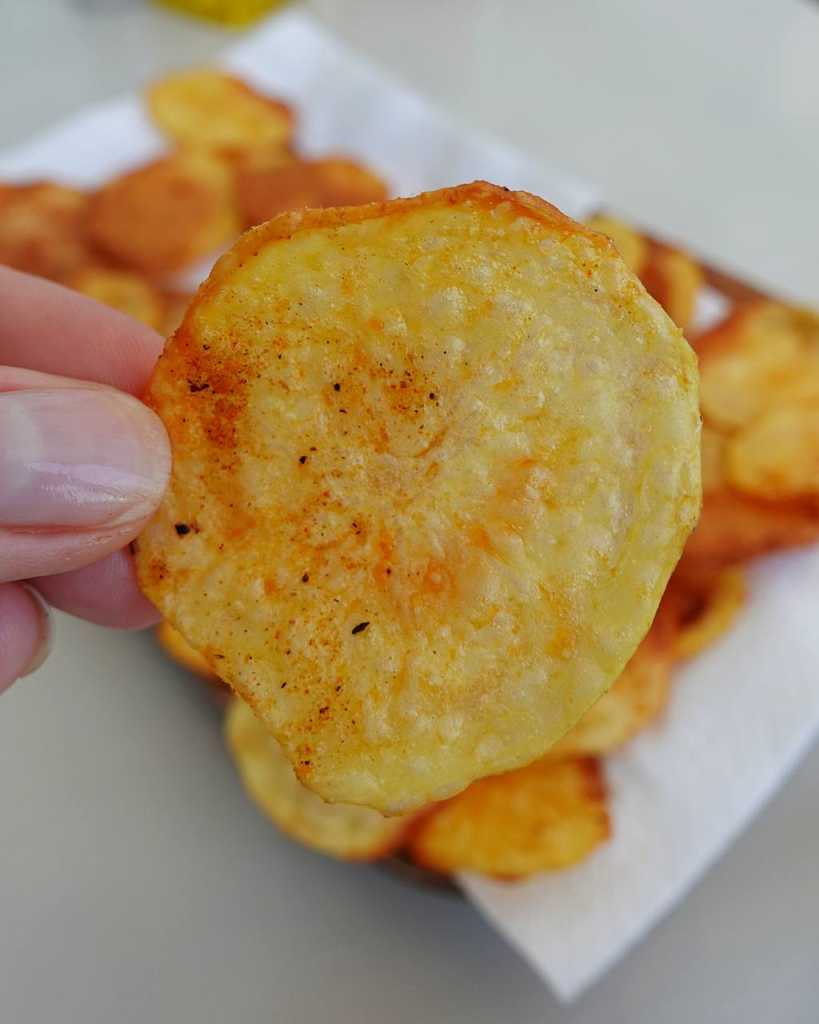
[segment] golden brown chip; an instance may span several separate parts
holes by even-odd
[[[687,573],[696,573],[700,567],[715,570],[778,549],[809,544],[819,539],[819,512],[815,502],[775,502],[758,500],[731,490],[725,490],[705,494],[699,523],[689,539],[679,568]]]
[[[0,263],[25,272],[60,281],[88,262],[90,257],[84,229],[84,219],[88,201],[87,195],[79,190],[47,182],[39,182],[26,185],[5,186],[0,202]]]
[[[229,748],[246,790],[260,810],[289,837],[311,848],[344,860],[374,860],[388,855],[401,845],[414,816],[386,817],[371,808],[338,803],[329,804],[299,782],[280,746],[248,706],[235,697],[227,710],[226,735]]]
[[[280,213],[305,208],[317,208],[358,205],[385,199],[388,191],[382,179],[360,164],[342,157],[332,157],[318,160],[303,160],[286,163],[277,167],[247,166],[239,169],[237,176],[237,187],[243,222],[248,226],[256,225]]]
[[[635,229],[624,222],[607,215],[598,214],[587,222],[592,229],[605,235],[612,240],[621,256],[631,271],[640,277],[648,259],[649,245],[648,240]]]
[[[158,329],[163,336],[168,337],[179,327],[193,298],[191,294],[184,292],[165,291],[163,295],[163,308],[161,320]]]
[[[170,658],[192,672],[208,680],[218,681],[218,677],[204,657],[187,643],[178,631],[173,628],[167,621],[163,621],[155,629],[156,640]]]
[[[702,411],[706,421],[721,431],[730,433],[748,425],[773,406],[792,401],[819,398],[819,316],[808,311],[772,303],[755,303],[741,309],[724,322],[697,340],[696,347],[700,359]]]
[[[702,269],[689,255],[681,250],[653,240],[649,245],[647,259],[640,273],[641,279],[648,290],[683,331],[688,331],[693,322],[698,296],[703,284],[704,278]]]
[[[256,709],[283,745],[302,780],[326,798],[398,812],[446,797],[481,776],[519,766],[543,754],[617,677],[649,625],[700,502],[699,438],[694,357],[683,336],[622,263],[607,240],[575,224],[536,198],[478,183],[385,204],[282,216],[245,236],[217,265],[161,359],[146,397],[168,426],[174,451],[173,478],[159,513],[141,538],[137,560],[142,587],[167,618]]]
[[[771,500],[784,500],[804,498],[816,499],[819,515],[819,398],[813,401],[787,401],[770,409],[727,441],[724,463],[729,484],[744,493]]]
[[[66,279],[66,283],[70,288],[128,315],[156,329],[160,326],[163,314],[163,303],[159,291],[147,280],[133,272],[94,266],[88,266],[76,272]]]
[[[89,232],[94,243],[111,257],[125,265],[152,275],[181,269],[192,262],[213,252],[233,238],[239,229],[231,169],[223,161],[207,153],[196,151],[181,152],[146,165],[113,180],[92,197],[89,215]]]
[[[675,657],[687,659],[695,656],[710,646],[731,628],[747,599],[747,585],[743,571],[738,567],[723,570],[714,574],[701,573],[695,584],[690,580],[681,579],[678,585],[673,577],[669,590],[675,591],[682,610],[681,623],[675,646]]]
[[[672,670],[676,655],[679,614],[675,603],[666,601],[665,594],[654,623],[622,673],[609,690],[594,703],[575,726],[549,752],[546,758],[553,759],[574,756],[603,755],[618,749],[658,717],[666,706],[670,692]]]
[[[504,879],[518,879],[540,872],[564,869],[580,862],[611,835],[603,773],[598,761],[591,759],[572,759],[550,763],[540,762],[507,774],[479,780],[459,795],[423,814],[412,830],[408,850],[414,862],[442,873],[473,871]]]
[[[283,148],[289,144],[294,128],[294,113],[286,104],[257,92],[240,79],[223,71],[206,68],[198,68],[172,74],[153,84],[147,92],[148,107],[155,122],[177,145],[229,150],[238,150],[249,147]]]

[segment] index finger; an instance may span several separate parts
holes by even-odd
[[[0,266],[0,363],[85,380],[100,382],[137,395],[142,393],[163,346],[163,339],[152,330],[124,315],[56,284]]]

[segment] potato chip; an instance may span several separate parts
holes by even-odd
[[[193,298],[191,294],[185,292],[167,291],[163,293],[163,308],[162,315],[158,329],[163,336],[168,337],[179,327]]]
[[[89,232],[94,243],[111,257],[129,267],[154,275],[181,269],[195,260],[213,252],[233,238],[239,229],[231,169],[221,160],[204,152],[180,152],[141,167],[111,181],[92,197],[89,215]]]
[[[88,199],[85,193],[75,189],[47,182],[39,182],[26,185],[6,186],[0,199],[0,263],[28,273],[59,281],[64,279],[91,259],[84,231],[84,220]]]
[[[679,613],[664,598],[651,628],[617,680],[586,712],[579,721],[549,752],[547,758],[552,759],[573,756],[602,755],[618,749],[657,718],[666,706],[670,692],[672,671],[676,655]]]
[[[590,228],[609,237],[612,241],[626,264],[633,273],[640,276],[648,260],[649,241],[635,229],[623,222],[607,215],[599,214],[590,219],[587,223]]]
[[[725,467],[729,483],[742,492],[768,499],[819,498],[819,398],[812,402],[791,402],[773,407],[727,441],[725,455]],[[819,518],[819,502],[815,512]]]
[[[275,167],[245,166],[237,172],[237,189],[243,222],[248,226],[256,225],[280,213],[307,207],[312,208],[358,205],[385,199],[388,194],[384,181],[357,162],[340,157],[332,157],[318,160],[289,162]]]
[[[702,412],[707,422],[724,432],[731,432],[748,425],[772,406],[786,401],[819,398],[819,317],[809,312],[773,303],[754,303],[744,308],[697,340],[696,347],[700,360]]]
[[[647,260],[639,274],[644,285],[682,330],[687,331],[692,325],[698,297],[704,278],[702,269],[686,252],[653,240],[649,247]]]
[[[174,451],[172,481],[160,511],[140,539],[137,560],[142,587],[167,618],[255,708],[283,745],[301,780],[325,798],[396,812],[449,796],[476,778],[520,766],[543,754],[617,677],[647,629],[698,509],[700,484],[695,358],[681,334],[625,267],[609,243],[533,197],[478,183],[381,205],[285,215],[246,235],[217,265],[159,362],[146,399],[168,426]]]
[[[188,644],[178,631],[173,628],[167,621],[163,621],[155,629],[156,640],[170,658],[188,670],[206,679],[218,682],[218,677],[206,660],[202,655]]]
[[[703,494],[713,493],[722,490],[725,486],[725,473],[724,464],[726,440],[724,435],[704,424],[701,435],[701,467]]]
[[[444,873],[473,871],[504,879],[520,879],[539,872],[565,869],[583,860],[611,835],[604,778],[599,762],[593,759],[571,759],[550,763],[540,762],[507,774],[482,779],[458,795],[421,816],[411,832],[408,848],[411,858],[420,865]]]
[[[257,92],[240,79],[223,71],[206,68],[198,68],[172,74],[153,84],[147,92],[148,108],[156,124],[179,146],[232,150],[262,146],[277,148],[288,146],[292,136],[294,124],[294,113],[286,104]]]
[[[228,746],[247,792],[262,813],[287,835],[306,846],[342,860],[373,860],[389,855],[401,844],[413,819],[413,815],[386,817],[372,809],[355,805],[327,803],[298,781],[290,764],[277,742],[248,706],[235,697],[228,708],[225,727]]]
[[[161,325],[164,310],[162,298],[158,290],[148,281],[136,273],[101,267],[90,266],[85,267],[71,275],[65,282],[71,288],[119,311],[156,329]]]
[[[669,590],[674,593],[682,614],[674,652],[677,658],[690,659],[711,646],[733,625],[747,600],[747,586],[744,572],[739,568],[730,568],[712,574],[701,573],[695,584],[690,579],[677,582],[673,576]]]
[[[780,502],[764,501],[728,489],[704,495],[699,523],[689,539],[678,571],[694,574],[703,568],[714,570],[778,549],[809,544],[819,539],[819,516],[814,502]]]

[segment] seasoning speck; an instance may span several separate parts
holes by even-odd
[[[335,383],[333,386],[334,391],[339,392],[341,388],[341,386],[339,383]]]
[[[303,465],[304,464],[305,464],[307,460],[307,455],[303,455],[299,457],[299,463]]]
[[[302,576],[301,579],[302,582],[305,583],[309,581],[309,574],[305,572]]]
[[[355,635],[360,633],[367,629],[369,625],[369,621],[365,621],[359,623],[351,629],[352,634]]]
[[[179,536],[183,536],[189,533],[191,528],[188,524],[182,523],[176,523],[174,528],[176,532]]]

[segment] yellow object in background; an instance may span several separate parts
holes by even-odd
[[[284,0],[154,0],[164,6],[230,25],[243,25],[259,18],[269,11],[283,5]]]

